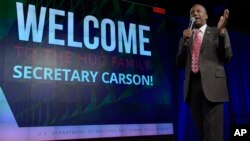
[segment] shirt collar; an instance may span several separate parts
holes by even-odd
[[[205,24],[198,29],[201,31],[203,32],[201,33],[205,33],[205,32],[207,25],[208,24]]]

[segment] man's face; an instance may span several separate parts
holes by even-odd
[[[195,5],[191,8],[190,13],[190,17],[194,17],[196,20],[194,24],[194,25],[196,28],[200,28],[202,25],[206,24],[206,20],[208,19],[208,16],[205,8],[201,5],[197,4],[198,5]]]

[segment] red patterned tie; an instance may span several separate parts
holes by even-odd
[[[196,30],[193,42],[193,46],[192,57],[191,68],[192,66],[192,72],[196,73],[198,72],[200,68],[199,67],[199,55],[201,44],[201,32],[200,30]]]

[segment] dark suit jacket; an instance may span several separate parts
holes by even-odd
[[[231,47],[229,36],[226,30],[225,36],[219,36],[218,31],[216,27],[211,27],[207,26],[203,38],[202,44],[201,46],[199,59],[200,67],[201,80],[205,97],[209,100],[213,102],[221,102],[228,101],[229,97],[228,96],[228,91],[225,71],[224,68],[224,63],[228,63],[232,56],[232,52]],[[185,101],[188,94],[188,90],[191,68],[191,60],[192,44],[192,40],[189,41],[189,43],[185,43],[182,38],[179,43],[179,50],[176,58],[177,66],[181,68],[185,68],[184,94]]]

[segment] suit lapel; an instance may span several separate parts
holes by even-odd
[[[203,36],[203,38],[201,46],[200,53],[202,53],[205,49],[208,44],[210,37],[211,39],[212,34],[211,27],[207,26],[207,27]],[[191,40],[189,46],[190,52],[192,55],[193,46],[192,48],[193,40]],[[194,35],[194,33],[191,38],[191,39],[195,38],[193,37]]]
[[[212,34],[211,33],[211,29],[208,25],[207,27],[204,34],[201,46],[200,53],[201,53],[205,50],[207,45],[208,45],[209,39],[210,39]]]

